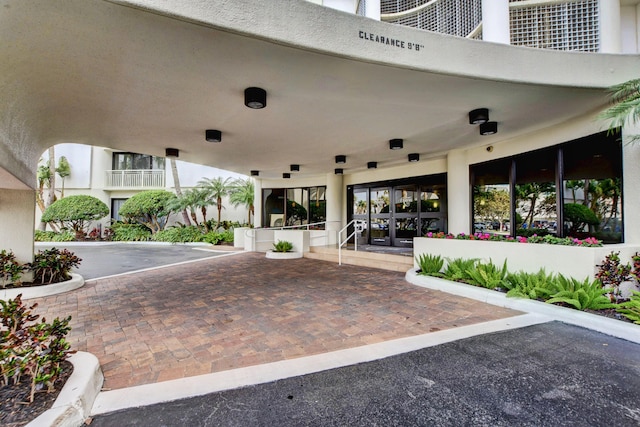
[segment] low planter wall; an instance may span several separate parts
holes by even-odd
[[[299,253],[309,252],[310,232],[305,230],[274,230],[274,243],[277,243],[279,241],[287,241],[293,244],[292,252],[301,252]]]
[[[519,271],[536,272],[543,267],[547,273],[558,273],[581,280],[594,277],[597,267],[609,253],[619,251],[622,263],[631,262],[631,256],[640,249],[639,245],[609,245],[601,247],[586,247],[544,244],[446,239],[428,238],[414,238],[414,255],[417,259],[421,254],[439,255],[445,258],[477,258],[486,262],[490,260],[495,264],[501,265],[506,259],[508,270],[514,272]],[[414,257],[414,265],[417,269],[417,263]]]

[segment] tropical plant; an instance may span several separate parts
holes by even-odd
[[[74,230],[77,238],[81,238],[85,236],[86,229],[92,221],[100,219],[108,215],[109,209],[105,203],[94,197],[86,195],[75,195],[58,200],[48,207],[43,214],[41,218],[41,222],[55,222],[59,223],[61,228],[70,228]]]
[[[199,188],[203,189],[207,195],[208,205],[215,205],[218,213],[217,218],[217,224],[221,223],[221,212],[224,207],[222,203],[223,197],[227,195],[230,189],[229,185],[231,178],[224,179],[220,177],[215,178],[204,178],[198,182]]]
[[[600,115],[601,119],[609,120],[609,131],[615,131],[627,124],[634,124],[640,121],[640,78],[630,80],[621,84],[615,85],[610,88],[611,106]],[[630,142],[636,142],[640,139],[640,135],[630,135]]]
[[[68,230],[64,230],[60,232],[35,230],[34,240],[38,242],[67,242],[75,240],[75,233]]]
[[[478,259],[467,259],[459,258],[451,259],[447,258],[447,265],[443,272],[443,277],[449,280],[456,281],[468,282],[472,279],[468,272],[473,269],[478,261]]]
[[[71,272],[72,268],[77,268],[80,264],[82,259],[78,257],[72,252],[66,249],[61,250],[54,248],[39,251],[34,256],[33,262],[29,263],[28,268],[34,273],[34,283],[47,284],[62,282],[71,279]]]
[[[148,241],[151,237],[151,233],[149,229],[143,225],[135,223],[118,222],[116,221],[111,224],[110,232],[104,234],[110,234],[112,241]]]
[[[174,183],[174,186],[177,198],[180,199],[183,195],[180,182],[176,161],[173,157],[168,157],[170,167]],[[181,208],[183,209],[179,209],[182,215],[184,223],[188,226],[192,225],[191,224],[189,216],[187,212],[187,205]]]
[[[573,203],[564,204],[564,216],[566,222],[570,223],[568,234],[573,235],[583,230],[585,226],[598,226],[600,222],[595,213],[585,205]]]
[[[60,364],[76,351],[70,351],[70,345],[65,338],[70,330],[69,324],[71,315],[64,319],[55,318],[52,323],[46,323],[44,318],[40,323],[36,322],[40,316],[31,313],[38,305],[25,306],[21,299],[21,294],[14,299],[0,300],[0,386],[18,385],[25,377],[30,383],[30,389],[29,402],[33,403],[36,390],[46,387],[48,392],[54,391],[54,384],[62,369]]]
[[[183,227],[173,227],[160,231],[153,235],[153,240],[157,241],[177,243],[196,242],[202,241],[204,236],[200,229],[195,226],[187,226]]]
[[[420,270],[417,274],[423,275],[436,276],[440,276],[440,272],[444,264],[444,259],[439,255],[423,254],[418,255],[420,256],[416,256],[416,261],[418,265]]]
[[[293,247],[292,243],[288,241],[283,241],[279,240],[279,241],[273,244],[273,251],[276,252],[288,252],[292,251]]]
[[[597,264],[598,270],[595,276],[602,284],[603,287],[613,288],[613,291],[610,296],[610,299],[614,302],[621,299],[621,295],[620,284],[631,279],[631,265],[627,264],[621,264],[619,254],[619,252],[612,252],[606,256],[602,264],[598,265]]]
[[[3,289],[9,284],[18,283],[22,274],[27,267],[17,261],[15,254],[12,251],[0,250],[0,283]]]
[[[251,218],[254,213],[254,207],[255,191],[253,181],[249,178],[245,179],[236,179],[231,184],[229,194],[229,202],[235,207],[242,205],[248,209],[248,214],[247,223],[251,225]]]
[[[61,156],[58,160],[58,164],[56,168],[56,174],[60,177],[62,181],[61,188],[61,193],[60,197],[64,199],[64,189],[65,179],[71,175],[71,168],[69,162],[65,156]]]
[[[119,211],[119,215],[125,218],[130,222],[134,223],[138,223],[148,228],[153,234],[164,229],[169,217],[172,213],[172,203],[176,197],[174,194],[164,190],[150,190],[141,192],[126,200],[121,207]]]
[[[507,262],[505,258],[502,268],[492,263],[490,259],[488,263],[478,262],[472,267],[468,269],[467,273],[469,277],[469,283],[489,289],[503,288],[505,279],[507,275]]]
[[[553,292],[553,285],[555,278],[553,274],[547,274],[544,269],[540,269],[537,273],[519,272],[507,274],[503,285],[508,290],[506,296],[513,297],[526,298],[536,300],[546,300]]]
[[[623,315],[635,323],[640,325],[640,292],[634,291],[629,301],[624,302],[620,304],[616,310]]]
[[[546,302],[552,304],[561,303],[579,310],[598,310],[616,307],[606,295],[612,292],[613,288],[603,288],[599,280],[591,280],[587,278],[582,282],[574,278],[568,278],[559,274],[553,284],[554,291]]]

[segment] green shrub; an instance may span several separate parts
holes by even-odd
[[[56,248],[42,250],[35,254],[33,262],[28,264],[28,268],[34,273],[34,283],[45,284],[56,283],[65,281],[71,278],[71,269],[79,266],[82,260],[73,253],[66,249],[60,250]]]
[[[291,242],[285,241],[280,241],[279,239],[279,241],[273,244],[273,251],[276,252],[289,252],[293,249],[293,245]]]
[[[110,238],[114,241],[148,241],[151,237],[151,233],[148,228],[139,224],[133,224],[118,222],[113,222],[110,228]]]
[[[62,228],[69,228],[73,230],[78,238],[83,237],[91,221],[98,220],[108,215],[109,209],[106,204],[94,197],[86,195],[77,195],[75,196],[69,196],[58,200],[49,206],[44,212],[41,218],[41,222],[52,222],[59,223]]]
[[[173,200],[177,197],[173,193],[163,190],[151,190],[138,193],[124,202],[119,211],[119,215],[126,218],[131,223],[137,223],[143,225],[149,229],[153,234],[164,229],[168,219],[172,212],[171,208]]]
[[[9,284],[18,283],[24,271],[27,267],[17,261],[15,254],[12,251],[0,250],[0,284],[4,289]]]
[[[47,387],[48,392],[54,391],[54,384],[61,371],[61,363],[76,351],[69,351],[70,346],[65,338],[70,330],[69,324],[71,316],[61,320],[56,317],[52,323],[46,323],[44,319],[39,323],[35,322],[40,316],[32,314],[32,310],[37,307],[37,303],[28,307],[24,305],[20,294],[13,300],[0,300],[0,387],[20,384],[23,379],[28,379],[31,385],[29,401],[33,402],[36,389]]]
[[[446,258],[448,262],[446,267],[443,272],[443,277],[449,280],[456,281],[468,282],[471,280],[471,276],[469,275],[468,271],[473,269],[478,261],[478,259],[466,259],[460,258],[450,259]]]
[[[570,223],[568,234],[573,235],[583,230],[584,226],[598,226],[600,222],[595,213],[585,205],[576,203],[569,203],[564,205],[564,217],[565,221]]]
[[[507,263],[505,259],[502,268],[500,268],[494,264],[493,264],[491,260],[487,263],[478,262],[473,267],[468,269],[467,273],[469,277],[469,283],[475,285],[490,289],[493,289],[504,286],[504,282],[507,275]]]
[[[34,240],[38,242],[51,242],[58,233],[57,233],[53,231],[49,231],[35,230],[34,236]]]
[[[613,288],[603,288],[601,282],[597,279],[592,281],[588,277],[582,282],[573,278],[568,278],[562,275],[558,275],[553,285],[555,291],[546,302],[551,304],[558,303],[564,304],[579,310],[584,310],[588,309],[597,310],[616,307],[606,295],[612,292]]]
[[[226,229],[223,231],[219,233],[221,237],[221,241],[228,243],[233,243],[234,241],[234,231],[231,227],[231,229]]]
[[[422,254],[416,257],[416,261],[420,269],[418,274],[422,275],[439,276],[441,271],[444,264],[444,259],[440,255]]]
[[[611,296],[612,301],[618,300],[622,299],[621,295],[620,284],[631,279],[631,272],[632,268],[630,264],[621,264],[619,254],[619,252],[612,252],[606,256],[602,264],[598,265],[598,270],[595,276],[602,284],[603,287],[613,288]]]
[[[640,292],[634,291],[629,301],[624,302],[618,305],[617,311],[632,321],[636,324],[640,324]]]
[[[546,300],[553,292],[553,286],[555,279],[554,274],[548,274],[541,268],[537,273],[530,273],[521,271],[516,273],[509,273],[505,279],[504,286],[507,290],[507,297],[514,297],[527,298],[535,300]]]
[[[195,226],[188,226],[184,227],[173,227],[165,230],[159,231],[153,236],[153,240],[164,242],[180,243],[193,242],[199,242],[203,241],[204,236],[200,229]]]

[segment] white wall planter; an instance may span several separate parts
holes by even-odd
[[[308,252],[309,250],[310,232],[306,230],[286,230],[275,230],[273,242],[276,243],[279,241],[287,241],[292,243],[293,245],[292,251],[301,253]]]
[[[267,251],[266,254],[266,258],[271,259],[298,259],[303,257],[303,253],[301,252],[283,252]]]
[[[246,230],[250,229],[248,227],[236,227],[238,228],[234,228],[234,247],[237,248],[244,248],[245,246],[245,238]]]
[[[597,267],[609,253],[620,251],[621,260],[625,263],[631,260],[631,256],[636,251],[640,251],[640,246],[634,245],[608,245],[601,247],[586,247],[559,245],[523,243],[427,238],[414,238],[414,253],[415,257],[425,254],[439,255],[445,258],[477,258],[486,262],[490,260],[495,264],[501,265],[506,259],[508,270],[514,272],[519,271],[536,272],[543,267],[547,273],[558,273],[581,280],[587,277],[593,278]],[[417,269],[417,263],[414,257],[414,265]]]

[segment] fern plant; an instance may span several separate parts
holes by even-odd
[[[563,303],[576,309],[581,310],[591,309],[598,310],[616,307],[606,295],[612,292],[612,288],[603,288],[601,282],[597,279],[592,281],[587,277],[583,282],[573,278],[567,278],[562,275],[558,275],[554,283],[555,291],[546,302],[551,304],[558,303]]]
[[[491,260],[487,263],[478,262],[474,267],[467,270],[468,276],[469,274],[471,284],[483,287],[489,289],[494,289],[503,286],[507,273],[507,263],[505,258],[502,268],[501,268],[494,264]]]
[[[471,276],[469,275],[468,271],[473,269],[478,261],[478,259],[467,259],[459,258],[451,259],[447,258],[447,266],[443,272],[443,277],[449,280],[456,281],[468,282],[471,280]]]
[[[511,297],[525,298],[537,300],[538,299],[546,300],[554,292],[552,288],[555,278],[553,274],[547,274],[544,269],[540,269],[537,273],[520,272],[508,274],[504,281],[504,287],[508,290],[506,296]]]
[[[273,251],[278,252],[289,252],[293,249],[293,245],[291,242],[287,241],[281,241],[279,240],[278,242],[273,244]]]
[[[616,309],[618,313],[620,313],[632,321],[636,324],[640,324],[640,292],[634,291],[629,301],[619,304],[618,308]]]
[[[437,276],[441,276],[440,272],[444,264],[444,259],[440,255],[422,254],[416,257],[416,261],[420,269],[418,274],[422,275]]]

